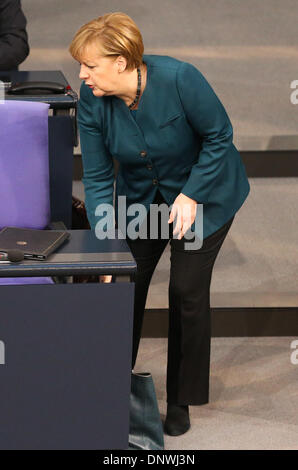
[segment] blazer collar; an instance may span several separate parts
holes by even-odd
[[[137,111],[136,120],[134,118],[131,114],[131,111],[122,99],[115,96],[114,95],[113,100],[118,112],[121,114],[121,118],[125,118],[133,123],[133,125],[138,127],[137,123],[142,120],[142,116],[146,111],[146,103],[150,94],[151,84],[151,68],[150,64],[146,62],[146,56],[144,56],[144,62],[147,66],[147,75],[146,86],[140,99]]]

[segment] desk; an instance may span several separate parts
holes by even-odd
[[[0,449],[127,449],[129,426],[129,408],[134,286],[129,277],[136,269],[136,265],[124,240],[97,240],[92,231],[70,231],[72,238],[45,262],[27,261],[0,265],[0,276],[35,276],[112,273],[116,275],[116,279],[124,281],[107,284],[70,284],[1,286],[0,339]],[[93,255],[95,248],[98,258],[95,262]]]

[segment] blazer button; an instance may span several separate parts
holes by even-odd
[[[152,185],[157,185],[158,184],[158,180],[157,179],[153,179],[152,183],[154,184]]]
[[[147,156],[147,152],[145,151],[141,151],[140,154],[141,157],[146,157]]]

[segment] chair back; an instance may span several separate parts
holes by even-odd
[[[18,101],[14,100],[2,100],[0,104],[0,229],[6,226],[40,229],[44,229],[50,223],[49,165],[48,132],[48,113],[49,105],[41,102]]]

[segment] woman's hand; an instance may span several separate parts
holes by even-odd
[[[174,228],[173,235],[178,235],[178,239],[180,240],[191,226],[195,220],[197,208],[197,202],[182,193],[180,193],[175,200],[171,210],[170,217],[167,223],[172,223],[176,218],[176,222]]]
[[[99,282],[102,283],[110,283],[112,280],[112,275],[102,275],[100,276],[99,277]]]

